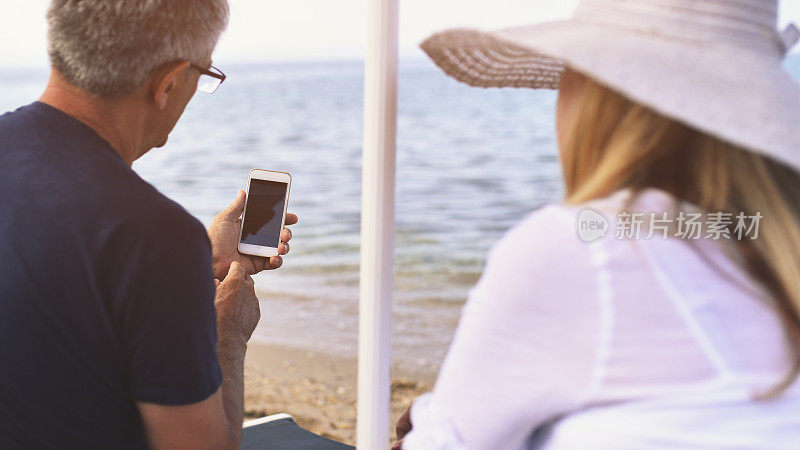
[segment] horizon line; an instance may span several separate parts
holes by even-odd
[[[267,59],[238,59],[236,58],[228,60],[223,59],[214,61],[214,64],[223,64],[229,67],[238,67],[252,65],[287,64],[339,63],[364,63],[364,56],[331,56],[333,57],[289,58],[279,57]],[[0,72],[4,72],[46,70],[50,69],[49,61],[42,63],[30,63],[26,62],[16,65],[11,65],[9,61],[0,61]],[[423,54],[417,54],[413,55],[399,55],[399,62],[429,61]]]
[[[228,67],[236,67],[262,65],[332,63],[364,63],[364,55],[341,55],[328,57],[321,56],[292,58],[290,57],[279,57],[260,59],[244,59],[236,58],[215,60],[215,63],[223,64]],[[4,61],[0,60],[0,73],[7,73],[29,71],[44,71],[50,69],[49,61],[36,63],[30,62],[23,62],[17,65],[11,65],[9,61]],[[399,54],[399,62],[413,62],[430,61],[424,53],[420,51],[419,52]],[[792,58],[800,56],[800,48],[788,53],[785,58]]]

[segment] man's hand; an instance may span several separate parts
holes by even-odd
[[[218,280],[223,280],[232,262],[236,261],[241,264],[247,274],[252,275],[263,270],[279,268],[282,264],[281,256],[275,256],[267,258],[242,254],[238,252],[238,245],[242,220],[241,216],[244,209],[246,196],[244,191],[240,190],[234,202],[216,216],[209,228],[208,233],[212,246],[213,265],[215,276]],[[287,227],[281,231],[280,242],[278,249],[280,255],[286,255],[289,251],[289,241],[292,236],[291,232]],[[298,219],[295,214],[287,213],[285,224],[290,225],[297,223]]]
[[[227,274],[222,282],[216,281],[217,285],[215,304],[217,315],[218,340],[220,345],[225,344],[227,339],[232,339],[235,344],[245,344],[250,338],[260,318],[260,308],[258,299],[255,292],[253,279],[246,272],[242,265],[237,262],[232,262]]]

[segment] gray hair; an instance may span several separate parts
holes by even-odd
[[[196,64],[206,64],[221,34],[227,26],[229,15],[228,0],[53,0],[48,12],[48,48],[51,64],[72,84],[96,97],[117,98],[132,93],[145,82],[154,69],[166,63],[188,60]]]

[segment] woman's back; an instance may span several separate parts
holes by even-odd
[[[433,394],[419,401],[411,412],[415,428],[403,448],[424,448],[431,439],[472,448],[518,448],[527,444],[555,448],[660,448],[693,447],[720,448],[787,448],[800,442],[800,395],[792,388],[776,400],[757,401],[752,398],[777,384],[791,368],[785,333],[768,292],[750,278],[739,263],[735,243],[728,239],[663,239],[658,226],[650,228],[650,212],[675,218],[679,211],[697,211],[690,205],[680,205],[666,193],[649,188],[634,198],[628,189],[581,206],[554,205],[535,212],[506,235],[491,251],[483,277],[471,294],[458,331]],[[576,234],[577,215],[588,207],[623,227],[611,227],[604,238],[586,244]],[[535,428],[541,428],[536,443],[527,442]],[[637,238],[633,236],[635,223],[641,223]]]

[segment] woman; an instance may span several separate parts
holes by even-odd
[[[565,202],[533,212],[491,249],[481,281],[471,292],[457,332],[433,392],[417,400],[409,411],[413,427],[402,443],[404,449],[633,448],[796,448],[800,443],[800,234],[800,88],[781,67],[781,60],[798,38],[797,28],[776,32],[777,0],[583,0],[570,20],[488,33],[457,29],[432,36],[421,46],[447,74],[475,86],[558,88],[557,133],[566,194]],[[401,439],[411,425],[401,420],[397,431]]]

